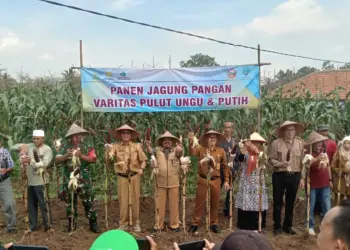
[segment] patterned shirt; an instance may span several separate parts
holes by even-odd
[[[7,169],[12,168],[14,167],[14,163],[12,158],[8,150],[1,147],[0,150],[0,168],[5,168]],[[3,175],[1,174],[0,173],[0,178],[3,178],[7,176],[8,174]]]

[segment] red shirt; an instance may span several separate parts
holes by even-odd
[[[328,168],[320,168],[319,165],[319,161],[317,161],[312,164],[311,163],[310,172],[310,187],[313,188],[322,188],[330,186],[330,180],[329,182],[330,176],[329,178]],[[320,153],[314,153],[311,155],[315,158],[317,158],[318,157]]]
[[[337,150],[337,146],[336,142],[330,139],[329,139],[325,141],[326,147],[326,152],[328,156],[329,160],[330,165],[332,162],[333,157]]]

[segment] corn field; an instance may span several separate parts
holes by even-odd
[[[46,134],[46,142],[54,151],[53,140],[64,136],[66,132],[73,122],[79,124],[81,107],[81,95],[79,83],[71,81],[54,82],[43,82],[36,83],[20,83],[2,88],[0,96],[0,133],[8,137],[7,146],[11,147],[14,143],[31,142],[32,129],[43,129]],[[126,123],[135,126],[142,136],[147,128],[152,128],[152,141],[167,129],[175,135],[186,137],[186,121],[189,121],[192,125],[201,124],[201,129],[211,121],[212,129],[221,131],[224,121],[235,121],[235,138],[247,138],[249,134],[258,129],[257,110],[240,109],[227,111],[167,113],[84,113],[84,128],[90,131],[92,135],[87,138],[88,143],[95,146],[99,160],[93,167],[93,174],[96,184],[94,184],[96,193],[101,195],[103,179],[103,146],[106,141],[105,137],[109,129],[118,127]],[[261,135],[269,141],[274,140],[274,130],[285,120],[297,121],[303,124],[306,130],[303,136],[305,138],[317,124],[326,123],[330,125],[333,139],[340,139],[350,131],[350,103],[345,101],[341,106],[337,89],[327,96],[313,98],[307,89],[303,98],[297,98],[296,93],[290,93],[289,98],[283,100],[280,89],[272,95],[267,93],[267,89],[262,88],[261,115]],[[150,179],[150,171],[147,170],[143,179],[142,189],[143,195],[150,195],[153,189]],[[190,196],[195,193],[195,176],[196,170],[195,165],[188,177],[188,192]],[[12,154],[17,163],[15,174],[19,171],[18,159],[17,154]],[[115,186],[115,176],[110,179]]]

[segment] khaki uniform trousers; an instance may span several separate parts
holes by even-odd
[[[159,215],[159,225],[155,225],[155,228],[161,230],[164,228],[164,222],[166,210],[166,205],[167,197],[168,195],[169,205],[170,222],[170,226],[173,230],[179,227],[179,187],[169,188],[163,188],[159,187],[158,189],[157,187],[158,199],[158,203],[159,209],[158,207]]]
[[[123,177],[118,175],[117,179],[118,197],[120,209],[120,217],[119,226],[128,226],[129,224],[129,185],[128,178]],[[132,220],[133,226],[140,225],[139,215],[140,195],[140,176],[137,174],[131,177],[131,193],[132,215]]]
[[[204,209],[206,208],[207,188],[207,180],[199,176],[198,178],[196,194],[195,210],[192,219],[192,225],[199,226],[204,213]],[[210,180],[210,185],[209,183],[210,189],[210,225],[218,225],[218,214],[219,210],[221,179],[217,178],[213,180]]]

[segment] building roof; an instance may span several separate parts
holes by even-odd
[[[298,96],[303,97],[306,89],[310,91],[311,95],[315,97],[321,94],[324,96],[330,93],[338,87],[344,88],[342,89],[338,89],[339,96],[341,100],[345,100],[347,95],[350,91],[350,68],[345,70],[336,70],[318,71],[310,74],[286,84],[282,85],[282,96],[287,98],[292,94],[290,93],[296,92]],[[277,90],[274,89],[269,92],[273,93]],[[332,98],[331,96],[328,98]]]

